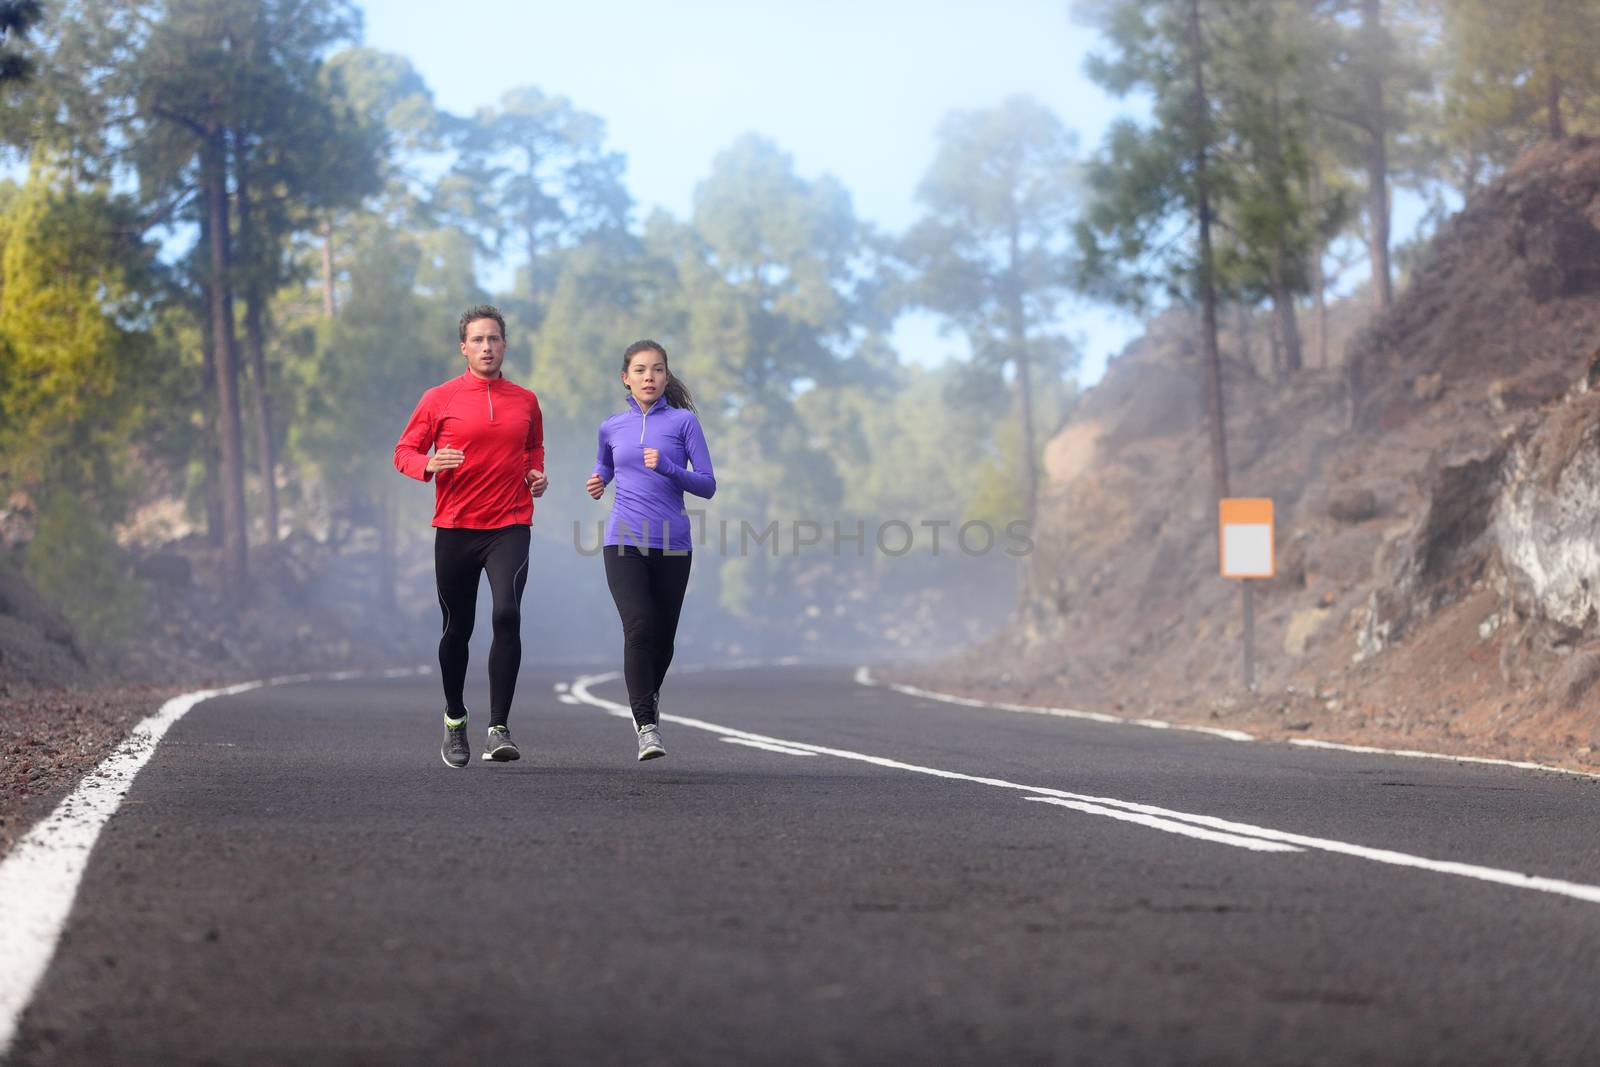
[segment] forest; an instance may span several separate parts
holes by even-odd
[[[374,595],[392,605],[402,541],[425,527],[425,502],[391,468],[392,443],[419,393],[455,372],[455,320],[465,306],[492,301],[509,319],[508,375],[538,391],[552,448],[551,481],[575,498],[593,456],[594,425],[620,401],[616,361],[631,340],[658,337],[693,391],[720,462],[716,516],[793,536],[794,520],[1027,523],[1038,508],[1041,451],[1080,393],[1070,308],[1096,300],[1150,315],[1173,306],[1195,309],[1209,384],[1210,478],[1217,497],[1231,494],[1220,361],[1251,323],[1276,378],[1340,373],[1328,326],[1329,302],[1354,299],[1379,314],[1405,283],[1426,232],[1533,146],[1595,129],[1600,3],[1586,0],[1077,0],[1071,13],[1101,35],[1087,73],[1130,110],[1098,144],[1084,145],[1065,119],[1023,95],[946,116],[935,156],[914,193],[919,221],[895,234],[861,220],[839,180],[800,174],[783,146],[754,131],[725,147],[697,188],[689,217],[635,210],[604,120],[553,85],[528,84],[471,115],[443,111],[407,58],[363,47],[359,9],[344,0],[0,0],[0,137],[8,162],[0,189],[0,546],[88,640],[126,641],[142,623],[125,552],[140,538],[193,535],[215,552],[221,596],[240,605],[251,596],[254,557],[287,537],[342,538],[368,530],[383,561]],[[797,544],[720,560],[718,602],[736,616],[796,578]],[[889,341],[898,316],[930,312],[964,341],[971,358],[928,369],[902,357]],[[1403,191],[1430,207],[1417,242],[1397,245],[1391,234],[1394,197]],[[569,504],[555,491],[540,513],[565,521]]]

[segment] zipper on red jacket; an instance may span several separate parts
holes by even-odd
[[[492,380],[486,380],[486,394],[488,398],[488,404],[489,420],[491,423],[495,421],[492,396]]]

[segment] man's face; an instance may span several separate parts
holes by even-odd
[[[505,353],[506,343],[498,323],[493,318],[479,318],[467,324],[465,340],[461,342],[460,348],[470,370],[475,376],[486,379],[499,377]]]

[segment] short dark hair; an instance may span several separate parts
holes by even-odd
[[[496,307],[486,304],[481,304],[468,309],[462,315],[458,325],[459,341],[465,342],[468,327],[472,322],[482,319],[492,319],[498,324],[502,340],[507,340],[505,321],[501,313]]]

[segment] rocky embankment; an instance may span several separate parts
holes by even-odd
[[[1278,381],[1230,345],[1224,376],[1232,496],[1271,496],[1276,512],[1277,577],[1256,587],[1257,692],[1243,691],[1240,587],[1217,576],[1216,523],[1196,324],[1184,313],[1168,314],[1114,362],[1046,452],[1047,476],[1025,611],[1007,633],[928,677],[952,689],[1241,726],[1262,733],[1600,767],[1600,287],[1600,142],[1577,139],[1532,154],[1443,225],[1388,313],[1374,319],[1324,368]]]

